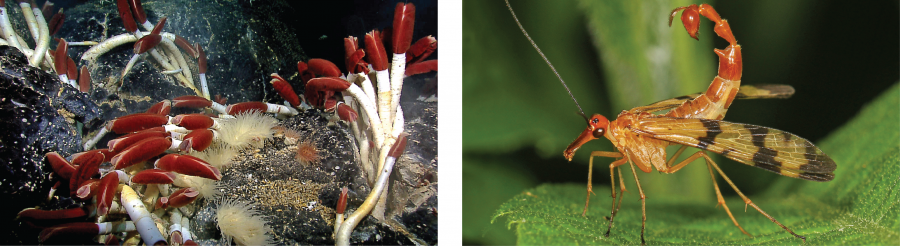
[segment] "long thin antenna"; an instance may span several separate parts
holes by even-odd
[[[581,116],[588,120],[588,118],[580,106],[572,93],[560,75],[552,64],[547,57],[543,54],[541,50],[538,46],[533,40],[524,28],[518,19],[510,4],[508,0],[504,0],[516,23],[525,36],[536,50],[558,78],[568,93],[575,103],[579,110]]]

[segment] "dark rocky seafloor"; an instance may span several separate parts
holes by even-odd
[[[176,84],[173,77],[161,74],[158,65],[148,59],[141,59],[123,81],[118,79],[132,52],[131,44],[116,48],[90,64],[79,59],[87,47],[71,46],[68,53],[80,68],[83,64],[90,70],[93,83],[91,93],[83,93],[60,83],[55,75],[30,68],[19,51],[0,46],[0,114],[0,159],[4,164],[0,179],[0,199],[16,201],[0,218],[15,225],[1,230],[0,244],[37,244],[37,230],[14,220],[18,211],[31,206],[49,210],[83,206],[62,192],[49,201],[43,201],[50,188],[58,179],[43,158],[45,153],[55,151],[65,156],[84,151],[81,146],[105,122],[123,115],[146,111],[153,103],[183,95],[193,95],[192,91]],[[325,151],[319,164],[305,165],[298,162],[292,153],[297,145],[284,144],[284,136],[268,140],[262,147],[241,152],[231,167],[223,170],[222,189],[225,198],[255,202],[259,211],[266,216],[277,244],[332,244],[334,212],[341,187],[348,186],[350,190],[347,216],[360,205],[370,190],[352,152],[356,143],[345,124],[329,124],[325,112],[311,110],[281,121],[279,125],[313,136],[312,140]],[[285,1],[143,1],[149,20],[155,21],[164,16],[169,18],[163,31],[175,33],[203,46],[209,59],[208,77],[211,95],[221,95],[230,103],[249,101],[282,102],[268,82],[270,73],[279,73],[288,80],[300,95],[303,90],[296,69],[296,62],[308,59],[305,52],[296,41],[305,30],[289,21],[294,14],[312,11],[295,9]],[[407,149],[396,165],[392,174],[385,222],[369,216],[354,230],[351,244],[437,244],[437,103],[415,100],[419,95],[435,93],[436,73],[406,78],[401,104],[406,114],[406,126],[410,139]],[[61,31],[55,36],[69,41],[100,40],[126,32],[117,13],[114,1],[90,1],[65,10],[67,17]],[[212,217],[217,201],[202,198],[183,211],[191,211],[193,233],[201,244],[224,243]],[[24,28],[16,8],[9,8],[11,20],[22,35]],[[326,42],[338,42],[336,52],[343,56],[341,38],[331,37]],[[171,115],[199,112],[197,110],[173,108]],[[187,58],[198,84],[196,60]],[[97,146],[119,135],[108,134]],[[343,69],[343,60],[332,60]],[[83,122],[83,128],[78,129],[76,122]],[[421,35],[417,31],[414,40],[429,33]],[[91,243],[74,240],[69,243]]]

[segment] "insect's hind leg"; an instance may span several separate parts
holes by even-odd
[[[795,233],[791,230],[763,211],[738,189],[733,183],[718,166],[717,164],[710,159],[706,154],[701,155],[707,160],[707,163],[714,167],[717,171],[723,178],[736,192],[745,202],[745,211],[746,209],[746,205],[752,206],[759,212],[765,216],[773,222],[794,236],[801,239],[805,242],[805,237]]]
[[[705,154],[705,151],[700,151],[701,155],[705,158],[710,175],[713,182],[718,201],[717,206],[722,205],[725,211],[731,219],[736,226],[741,230],[741,232],[748,236],[752,237],[752,235],[745,231],[739,224],[736,220],[725,202],[714,176],[713,169],[712,165],[710,163],[712,162],[710,158]]]
[[[590,195],[593,193],[592,188],[592,179],[593,161],[594,157],[603,157],[620,158],[625,156],[618,152],[598,151],[592,151],[589,161],[589,167],[587,187],[587,196],[585,205],[582,216],[586,216],[586,213],[588,208]],[[621,165],[625,162],[626,158],[622,158],[624,159],[617,160],[610,164],[610,169],[612,172],[614,167]],[[612,188],[613,192],[612,193],[613,200],[615,200],[615,186],[613,182]],[[614,181],[614,176],[611,172],[611,177]]]

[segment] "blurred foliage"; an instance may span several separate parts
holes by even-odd
[[[505,201],[529,187],[544,183],[574,183],[583,188],[576,194],[583,199],[588,153],[592,150],[614,150],[609,141],[591,141],[573,159],[576,164],[566,162],[560,154],[585,126],[574,104],[557,79],[519,31],[503,1],[464,1],[463,8],[463,234],[465,244],[513,244],[515,235],[500,223],[490,224],[490,215]],[[743,84],[790,84],[798,90],[789,100],[741,100],[732,105],[725,120],[766,126],[788,131],[817,142],[853,117],[863,105],[897,80],[900,61],[900,31],[896,2],[876,2],[866,5],[850,5],[837,1],[771,1],[709,2],[729,23],[743,49],[744,67]],[[689,1],[571,1],[512,1],[512,5],[524,27],[558,70],[587,114],[600,113],[613,120],[620,111],[660,100],[704,90],[715,75],[716,59],[712,49],[725,47],[727,43],[715,36],[708,20],[702,19],[699,42],[689,38],[677,18],[670,29],[667,25],[668,12],[678,5],[688,5]],[[660,205],[689,201],[707,204],[715,199],[706,169],[699,161],[672,175],[648,174],[641,181],[649,198]],[[784,178],[762,170],[721,158],[718,163],[731,177],[744,193],[753,197]],[[600,197],[607,197],[609,179],[608,158],[600,158],[594,172],[594,189]],[[862,25],[838,16],[867,16],[867,21],[878,25]],[[730,200],[735,194],[725,187],[722,193]],[[878,47],[878,51],[865,50],[869,47]],[[602,203],[605,211],[610,204]]]
[[[813,245],[836,244],[895,244],[900,241],[900,182],[897,178],[900,174],[900,147],[897,142],[900,137],[900,129],[896,125],[900,120],[900,82],[864,109],[855,119],[823,141],[819,147],[830,155],[838,165],[833,182],[818,183],[796,179],[781,178],[767,191],[751,198],[757,205],[796,233],[807,237],[806,242]],[[619,244],[636,244],[640,241],[641,209],[635,186],[627,179],[626,185],[631,192],[626,194],[609,238],[602,237],[609,222],[604,218],[608,210],[597,208],[611,205],[611,198],[604,195],[593,197],[593,210],[586,218],[580,216],[584,192],[584,186],[547,184],[523,192],[501,206],[493,218],[503,220],[518,233],[518,244],[533,245]],[[690,201],[672,202],[672,194],[662,193],[647,198],[647,228],[645,234],[648,244],[789,244],[801,242],[752,209],[744,213],[739,212],[743,201],[739,198],[727,199],[737,220],[753,237],[746,237],[735,227],[722,209],[712,208],[715,203]],[[728,189],[727,184],[720,184],[720,188]]]

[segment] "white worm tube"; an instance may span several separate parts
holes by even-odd
[[[182,229],[181,227],[182,239],[183,239],[182,243],[186,243],[187,241],[192,240],[192,236],[190,232],[190,221],[188,217],[183,217],[181,223]]]
[[[40,35],[40,31],[34,16],[31,5],[27,1],[22,1],[18,4],[22,10],[22,13],[25,19],[28,28],[36,44],[37,43]]]
[[[389,178],[395,162],[402,153],[405,147],[406,141],[405,139],[406,135],[399,136],[402,140],[390,148],[390,154],[386,159],[384,168],[379,175],[378,180],[372,190],[368,195],[363,204],[351,215],[347,217],[343,224],[341,224],[338,232],[336,232],[336,245],[349,245],[350,236],[353,230],[364,217],[370,213],[379,197],[386,189]]]
[[[401,54],[397,54],[393,54],[391,74],[391,80],[390,115],[390,119],[394,118],[396,114],[400,99],[400,95],[402,91],[402,86],[405,75],[406,58],[405,53]]]
[[[70,46],[91,46],[99,44],[98,42],[94,41],[80,41],[76,42],[68,42],[66,43]]]
[[[358,74],[365,77],[361,84],[362,86],[363,91],[365,92],[369,99],[371,104],[376,105],[377,105],[376,99],[377,97],[372,81],[369,78],[368,74],[362,73]],[[378,72],[376,72],[376,79],[380,80],[378,76]],[[385,70],[383,74],[387,74]],[[385,75],[385,78],[387,78],[387,75]]]
[[[170,75],[178,73],[181,73],[183,69],[181,68],[180,68],[176,70],[166,71],[161,71],[161,73],[165,74]]]
[[[97,223],[99,231],[98,235],[103,235],[112,233],[125,232],[135,231],[136,229],[135,224],[130,221],[125,221],[121,222],[111,222]]]
[[[173,41],[167,38],[163,38],[159,44],[166,50],[170,57],[174,57],[174,59],[177,63],[179,67],[183,69],[182,72],[186,79],[187,78],[191,85],[191,87],[195,87],[191,69],[189,67],[182,53],[175,45]]]
[[[299,114],[300,113],[291,107],[283,105],[268,103],[266,103],[267,107],[266,113],[273,113],[287,115],[291,116]]]
[[[219,104],[216,102],[211,102],[211,106],[209,107],[223,115],[228,115],[226,106],[221,104]]]
[[[351,86],[345,91],[350,93],[359,103],[363,110],[367,115],[369,119],[371,127],[376,144],[380,148],[384,142],[384,130],[382,124],[376,111],[374,105],[372,105],[367,101],[361,99],[366,99],[365,94],[356,84],[351,84]]]
[[[33,8],[34,15],[38,25],[39,29],[39,37],[36,41],[36,45],[34,54],[29,61],[31,66],[37,67],[41,64],[42,60],[45,55],[50,56],[47,52],[49,45],[50,38],[49,29],[41,11],[36,8]]]
[[[121,195],[121,199],[127,212],[134,223],[137,230],[139,233],[145,245],[155,245],[158,243],[166,243],[165,239],[157,228],[154,222],[146,208],[137,194],[130,186],[120,185],[122,188]]]
[[[16,34],[9,21],[8,14],[6,7],[0,7],[0,28],[2,30],[4,37],[11,46],[16,48],[21,49],[21,46],[18,39]]]
[[[85,142],[84,146],[84,150],[90,150],[94,145],[108,133],[108,130],[106,126],[103,126],[94,137]]]
[[[377,91],[378,89],[377,99],[378,115],[382,124],[382,128],[386,132],[390,132],[391,124],[390,105],[392,93],[391,92],[391,85],[390,81],[386,76],[382,76],[382,74],[387,74],[387,71],[377,71],[376,74]]]
[[[205,73],[200,73],[199,76],[201,84],[201,88],[202,96],[205,98],[209,99],[210,97],[209,92],[208,85]]]
[[[136,62],[143,54],[134,54],[127,64],[126,63],[126,67],[123,70],[120,80],[122,80],[126,77],[128,72],[133,68],[133,66]]]

